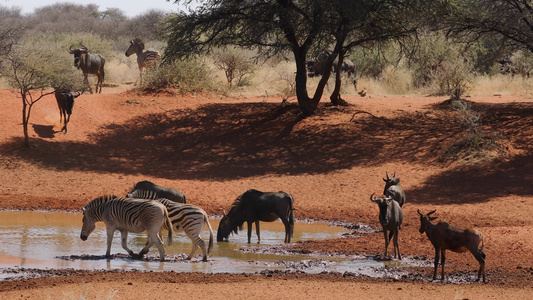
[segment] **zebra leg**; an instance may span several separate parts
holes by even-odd
[[[134,252],[128,248],[127,244],[127,240],[128,232],[127,230],[120,230],[121,234],[121,242],[123,249],[125,249],[128,253],[130,256],[134,257]]]
[[[107,234],[107,248],[105,257],[108,258],[110,257],[110,253],[112,241],[115,229],[116,228],[113,228],[106,226]]]
[[[187,260],[191,260],[193,257],[198,247],[198,241],[199,232],[203,229],[201,228],[191,228],[191,226],[189,226],[185,228],[184,229],[187,235],[190,239],[192,243],[192,250],[188,257],[187,256]],[[198,232],[193,232],[196,231]]]
[[[149,242],[141,251],[138,255],[143,255],[147,253],[148,253],[149,249],[152,245],[156,244],[157,247],[159,251],[160,257],[160,261],[164,261],[165,259],[165,252],[164,248],[163,243],[158,233],[159,229],[158,231],[148,233],[149,237],[150,237]]]

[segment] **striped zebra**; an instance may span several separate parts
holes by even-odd
[[[120,230],[122,247],[134,258],[142,258],[144,254],[148,253],[149,249],[153,244],[157,245],[159,252],[161,261],[164,261],[165,255],[163,244],[159,233],[163,224],[170,228],[168,236],[168,240],[169,246],[172,242],[172,236],[173,232],[168,212],[164,205],[156,201],[148,201],[141,199],[119,198],[115,196],[104,196],[95,199],[88,203],[83,209],[83,224],[80,237],[83,241],[87,240],[88,236],[94,231],[96,222],[102,221],[106,224],[107,238],[107,246],[106,257],[110,257],[110,252],[113,235],[116,230]],[[139,255],[135,255],[134,252],[127,247],[127,238],[128,232],[140,233],[146,230],[150,239],[144,248],[140,251]]]
[[[161,59],[161,56],[159,52],[150,50],[143,51],[145,46],[143,41],[139,38],[135,38],[130,41],[130,45],[125,54],[127,58],[128,57],[133,54],[137,54],[137,60],[141,81],[142,79],[142,74],[143,68],[149,68],[159,64]]]
[[[211,225],[208,220],[208,216],[202,208],[191,204],[184,204],[171,201],[165,198],[159,198],[156,192],[145,190],[141,190],[137,189],[127,196],[133,198],[152,199],[156,200],[165,205],[169,213],[169,217],[173,225],[176,232],[181,228],[183,229],[192,242],[192,250],[187,259],[187,260],[191,260],[198,247],[202,248],[203,254],[203,261],[206,262],[208,254],[210,253],[213,246],[213,241],[214,237]],[[206,249],[206,244],[200,235],[205,223],[208,227],[210,235],[208,247]]]

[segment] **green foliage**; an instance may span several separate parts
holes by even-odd
[[[162,64],[158,67],[149,69],[143,76],[142,82],[140,84],[140,89],[144,91],[154,92],[161,91],[171,88],[178,89],[182,93],[197,91],[206,91],[212,89],[212,80],[210,76],[210,71],[205,62],[200,57],[188,60],[176,60],[169,62],[168,61]]]
[[[348,57],[355,64],[357,76],[362,77],[379,78],[387,67],[397,63],[399,61],[400,53],[397,43],[391,42],[378,44],[374,47],[358,47],[353,49],[350,53]]]
[[[226,48],[217,49],[212,53],[212,57],[215,67],[220,70],[224,71],[229,89],[235,85],[238,86],[243,86],[250,83],[250,76],[254,73],[256,66],[253,60],[253,53],[245,50],[233,47],[224,47]]]

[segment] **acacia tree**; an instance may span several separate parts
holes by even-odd
[[[533,52],[533,5],[530,0],[467,0],[463,1],[457,1],[455,7],[443,20],[442,24],[448,31],[451,35],[467,35],[472,38],[478,38],[486,36],[496,36],[505,42]],[[497,53],[502,52],[500,48]]]
[[[323,94],[324,88],[329,78],[334,59],[340,54],[344,55],[350,48],[368,42],[376,41],[388,38],[403,30],[404,22],[395,23],[391,21],[412,19],[421,20],[420,15],[413,19],[413,14],[408,12],[415,7],[426,7],[432,5],[439,0],[428,1],[416,0],[365,0],[355,1],[329,0],[312,0],[296,1],[290,0],[250,1],[228,0],[194,1],[201,4],[193,11],[183,12],[169,18],[165,32],[168,43],[165,53],[166,57],[171,59],[180,58],[208,51],[213,47],[233,45],[258,49],[261,54],[270,55],[275,53],[289,51],[293,54],[296,66],[296,94],[300,109],[306,114],[313,114]],[[323,74],[312,96],[307,93],[307,75],[306,62],[308,53],[312,47],[330,50],[325,61]],[[175,3],[190,3],[191,1],[176,0]]]
[[[69,76],[69,74],[74,74],[74,70],[52,45],[48,44],[39,43],[31,39],[20,44],[16,45],[12,52],[4,59],[1,68],[1,74],[20,97],[22,104],[22,121],[24,137],[24,146],[30,147],[28,127],[33,106],[45,96],[55,92],[54,88],[71,88],[81,85],[77,81],[81,82],[81,78],[76,76]]]

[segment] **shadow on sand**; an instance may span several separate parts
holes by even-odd
[[[244,104],[209,104],[194,110],[177,110],[137,117],[122,124],[112,124],[98,130],[91,137],[92,143],[68,142],[56,142],[51,139],[38,140],[38,150],[21,149],[19,138],[0,146],[2,151],[47,168],[129,174],[141,174],[171,179],[221,180],[266,175],[289,175],[326,173],[361,165],[372,166],[392,161],[413,162],[420,164],[444,164],[438,160],[444,149],[459,137],[463,130],[448,109],[435,107],[425,112],[399,112],[389,119],[377,118],[367,114],[355,114],[352,121],[349,117],[358,110],[354,107],[324,108],[315,116],[305,119],[300,119],[297,107],[268,103],[248,103]],[[532,155],[523,155],[489,166],[465,166],[445,171],[418,188],[410,191],[410,201],[440,202],[454,195],[459,196],[447,201],[485,201],[484,195],[532,194]],[[503,131],[517,147],[527,149],[531,145],[533,104],[480,105],[475,108],[483,111],[484,126],[489,130]],[[338,117],[345,121],[335,123],[327,122],[330,117]]]

